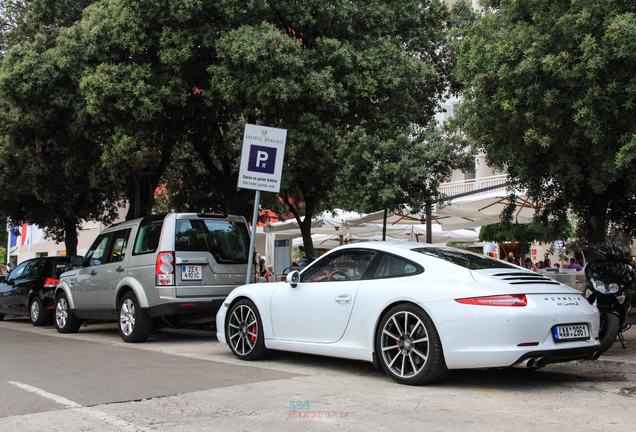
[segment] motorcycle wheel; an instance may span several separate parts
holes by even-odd
[[[600,317],[600,321],[599,338],[601,343],[599,353],[601,354],[608,350],[612,345],[615,341],[618,335],[620,328],[619,317],[612,313],[602,313]]]

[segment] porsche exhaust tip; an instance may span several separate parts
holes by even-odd
[[[527,369],[531,369],[540,368],[546,365],[547,364],[547,360],[545,358],[541,357],[536,357],[534,358],[529,358],[525,359],[518,363],[514,365],[513,366],[517,368]]]

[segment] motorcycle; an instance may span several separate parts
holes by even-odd
[[[600,313],[600,327],[599,331],[600,347],[599,354],[608,350],[618,337],[625,349],[624,339],[622,333],[631,327],[629,320],[629,315],[631,308],[632,284],[635,277],[634,269],[631,255],[616,244],[605,243],[601,244],[593,244],[585,244],[597,255],[585,266],[586,284],[585,296],[589,302],[597,307]]]

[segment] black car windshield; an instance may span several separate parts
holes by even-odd
[[[471,270],[491,269],[500,268],[508,268],[513,269],[517,268],[504,261],[462,250],[430,247],[431,248],[419,248],[413,249],[413,251],[438,258]]]

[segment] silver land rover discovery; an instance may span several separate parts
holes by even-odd
[[[109,227],[98,236],[84,257],[73,257],[72,262],[79,268],[62,274],[55,295],[55,326],[60,333],[76,332],[84,320],[119,321],[119,333],[125,342],[140,342],[146,340],[154,327],[165,326],[176,327],[193,324],[213,323],[217,311],[225,298],[236,286],[245,285],[250,241],[247,223],[243,217],[213,214],[167,213],[131,220]]]

